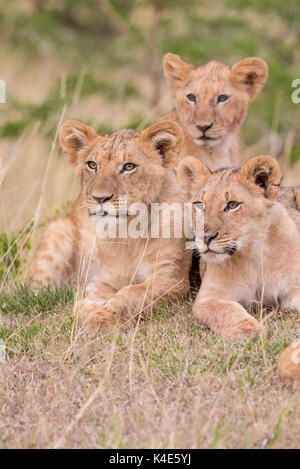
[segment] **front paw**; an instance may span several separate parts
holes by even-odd
[[[95,301],[88,299],[83,299],[76,304],[75,309],[77,311],[78,317],[80,324],[90,327],[103,327],[108,326],[115,323],[117,316],[113,310],[107,306],[107,301]]]
[[[56,283],[52,280],[52,281],[48,278],[44,277],[46,278],[37,278],[29,279],[28,286],[34,293],[38,293],[39,291],[40,290],[44,288],[49,288],[53,289],[56,287]]]
[[[253,317],[250,316],[240,321],[230,324],[223,332],[223,337],[227,339],[240,339],[244,337],[252,337],[263,333],[265,329],[263,325]]]

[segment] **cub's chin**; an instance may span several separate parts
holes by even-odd
[[[207,251],[204,253],[200,253],[200,257],[206,262],[215,263],[219,263],[223,262],[231,257],[231,255],[227,253],[218,253],[211,251]]]
[[[127,212],[121,213],[116,214],[116,213],[111,214],[111,213],[104,211],[96,213],[90,213],[90,219],[95,223],[108,223],[106,222],[110,221],[113,223],[118,224],[122,221],[127,219],[129,215]]]
[[[198,139],[193,139],[194,143],[198,146],[202,146],[213,147],[220,144],[222,141],[222,139],[221,138],[213,139],[205,138],[202,138]]]
[[[223,252],[217,252],[210,249],[205,250],[205,248],[203,245],[198,247],[199,252],[201,257],[204,261],[209,262],[220,263],[228,259],[234,255],[237,251],[238,245],[237,243],[226,247]]]

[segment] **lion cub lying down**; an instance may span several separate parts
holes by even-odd
[[[189,292],[189,275],[190,257],[185,250],[185,238],[163,238],[160,233],[161,225],[154,226],[149,211],[152,203],[183,203],[184,199],[175,174],[169,167],[181,148],[183,138],[181,129],[176,123],[169,121],[160,121],[139,134],[133,131],[123,130],[101,137],[91,128],[79,121],[67,120],[60,129],[60,143],[81,182],[80,194],[66,218],[61,218],[52,222],[45,232],[32,264],[30,274],[30,285],[36,288],[45,285],[57,285],[78,280],[81,273],[81,278],[89,284],[90,294],[77,305],[82,321],[96,326],[114,322],[120,314],[123,321],[127,321],[143,310],[175,299]],[[151,237],[146,233],[139,237],[129,235],[120,237],[120,231],[113,232],[122,224],[124,230],[136,214],[129,214],[130,206],[140,203],[146,210],[143,216],[148,219],[148,234],[155,227],[156,237]],[[98,223],[111,223],[112,229],[110,238],[96,235]]]
[[[266,305],[279,305],[283,308],[300,310],[300,236],[296,224],[283,204],[275,200],[281,182],[281,172],[277,161],[269,156],[258,156],[251,159],[239,169],[224,169],[212,173],[198,160],[192,157],[186,157],[181,163],[178,170],[179,181],[193,203],[195,210],[204,210],[204,231],[196,236],[195,242],[203,260],[208,264],[201,287],[193,308],[193,315],[198,321],[224,336],[236,336],[260,332],[264,329],[262,324],[247,313],[246,308],[253,303],[262,301]]]

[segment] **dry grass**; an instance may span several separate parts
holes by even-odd
[[[300,435],[299,393],[293,393],[279,385],[276,373],[277,355],[283,347],[299,334],[300,326],[296,316],[291,314],[280,315],[274,310],[266,316],[267,337],[235,343],[226,342],[206,329],[194,323],[190,314],[190,303],[162,309],[137,323],[136,327],[121,335],[117,329],[94,335],[86,335],[74,328],[70,307],[56,307],[51,311],[13,317],[10,325],[4,328],[2,336],[7,344],[8,362],[1,365],[0,384],[0,433],[3,447],[133,448],[153,447],[160,448],[262,448],[297,447]]]

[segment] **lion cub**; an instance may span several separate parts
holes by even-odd
[[[176,54],[169,53],[164,56],[163,62],[164,72],[168,86],[176,102],[176,109],[163,118],[173,120],[180,124],[184,133],[184,143],[180,155],[180,159],[187,155],[192,155],[201,161],[213,171],[223,167],[229,167],[239,163],[239,147],[238,136],[241,125],[246,115],[249,104],[256,98],[263,86],[268,76],[268,68],[266,63],[261,59],[255,57],[245,58],[231,67],[227,66],[220,62],[212,61],[200,66],[195,66],[186,62]]]
[[[281,172],[277,161],[271,157],[262,155],[252,158],[239,169],[224,169],[213,173],[197,159],[189,156],[183,160],[178,169],[178,180],[193,203],[195,211],[204,211],[204,229],[202,233],[196,233],[195,243],[207,267],[201,287],[193,308],[193,315],[200,322],[226,337],[260,332],[264,329],[260,322],[248,314],[245,308],[256,302],[272,306],[279,305],[283,308],[300,310],[300,235],[295,222],[287,209],[275,199],[281,182]]]
[[[178,238],[171,234],[168,238],[161,235],[161,216],[156,227],[150,215],[150,204],[161,204],[184,203],[184,198],[173,170],[169,168],[172,160],[181,149],[183,136],[180,127],[172,121],[161,121],[144,130],[141,134],[128,130],[122,130],[101,137],[91,128],[80,121],[68,120],[61,127],[60,136],[61,145],[80,180],[81,187],[80,194],[67,217],[56,220],[46,229],[31,266],[30,277],[30,286],[57,285],[82,279],[89,284],[89,295],[76,305],[83,322],[97,326],[115,322],[118,316],[124,322],[136,316],[145,309],[168,302],[189,293],[189,275],[190,257],[185,250],[185,237]],[[144,209],[143,220],[139,217],[139,223],[146,222],[146,230],[143,234],[134,229],[131,234],[126,228],[135,218],[134,204]],[[110,226],[112,230],[109,237],[102,235]],[[107,224],[107,229],[96,231]],[[115,231],[122,225],[123,232]],[[153,227],[156,234],[151,235]]]

